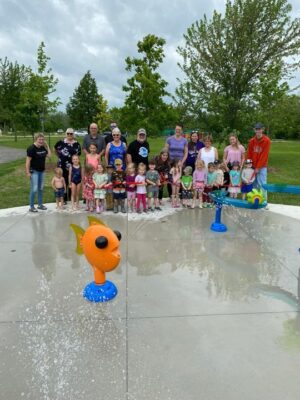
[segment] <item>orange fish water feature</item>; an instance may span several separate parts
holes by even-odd
[[[121,237],[120,232],[112,230],[101,221],[94,217],[88,216],[89,226],[85,231],[80,226],[73,224],[70,225],[75,233],[77,240],[77,246],[76,250],[78,254],[84,254],[94,271],[94,281],[87,285],[83,294],[88,300],[96,302],[101,301],[106,301],[111,299],[117,294],[117,290],[115,286],[112,282],[106,280],[105,273],[114,270],[118,265],[121,259],[119,248]],[[110,297],[113,293],[113,297]]]

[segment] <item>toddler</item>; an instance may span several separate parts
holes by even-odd
[[[156,169],[156,165],[155,160],[151,160],[149,163],[149,169],[146,173],[147,192],[148,200],[148,209],[152,211],[156,210],[160,211],[161,209],[158,204],[158,195],[160,183],[160,179],[158,171]],[[153,198],[153,204],[151,207],[151,201]]]
[[[138,174],[135,178],[136,188],[137,203],[136,204],[137,212],[139,213],[141,212],[140,208],[140,204],[142,201],[143,210],[146,214],[147,210],[146,201],[146,179],[145,175],[146,171],[146,167],[144,163],[139,163],[138,168]]]
[[[79,157],[78,155],[73,155],[72,158],[72,164],[69,168],[69,185],[71,189],[71,198],[72,210],[76,210],[79,209],[79,197],[82,183],[82,178],[81,167]]]
[[[180,180],[182,173],[182,169],[181,160],[177,160],[173,161],[172,166],[170,170],[170,174],[172,185],[172,207],[176,208],[179,207],[179,198]]]
[[[241,176],[240,169],[240,165],[238,161],[234,161],[232,164],[232,168],[229,174],[230,178],[230,184],[228,190],[229,193],[231,198],[237,198],[237,194],[240,193],[240,186]]]
[[[216,176],[216,180],[215,184],[218,189],[220,189],[224,184],[224,173],[222,169],[221,170],[221,165],[219,161],[217,160],[214,161]]]
[[[203,196],[204,188],[206,187],[208,176],[204,161],[200,159],[197,159],[195,165],[195,169],[193,173],[193,183],[194,195],[193,199],[192,208],[194,208],[197,197],[199,198],[199,208],[203,208]]]
[[[217,186],[217,175],[214,163],[212,162],[208,162],[207,184],[205,188],[204,199],[205,197],[205,206],[211,207],[212,205],[212,201],[209,195]]]
[[[55,175],[52,179],[51,185],[55,193],[56,203],[56,207],[57,209],[61,209],[63,208],[64,200],[64,194],[66,191],[66,184],[65,180],[63,176],[63,171],[61,168],[57,167],[54,171],[55,171]]]
[[[105,187],[108,181],[108,178],[104,168],[102,164],[98,163],[97,171],[93,173],[94,193],[94,198],[96,202],[96,213],[100,213],[104,211],[104,203],[106,194],[106,190]]]
[[[126,173],[126,178],[127,198],[127,202],[128,210],[129,212],[133,212],[135,210],[136,206],[136,188],[135,179],[136,175],[135,170],[135,164],[130,162],[127,166]]]
[[[253,168],[252,167],[252,161],[251,159],[247,159],[245,163],[243,168],[241,177],[242,183],[241,191],[242,195],[242,199],[245,200],[246,194],[252,191],[253,187],[253,183],[255,179],[255,172]]]
[[[83,197],[86,201],[86,211],[94,212],[94,191],[95,185],[94,187],[93,177],[94,169],[92,165],[90,164],[86,164],[85,168],[85,172],[83,182]]]
[[[188,207],[189,209],[191,206],[192,193],[193,179],[191,175],[193,170],[191,166],[186,166],[184,169],[184,174],[181,178],[181,186],[182,190],[181,194],[182,198],[182,204],[184,208]]]
[[[106,210],[108,211],[112,211],[113,209],[113,193],[112,178],[112,174],[114,170],[113,165],[109,164],[106,169],[107,173],[108,182],[106,186]]]
[[[115,169],[112,174],[113,199],[114,203],[114,207],[113,209],[114,213],[118,213],[119,209],[119,205],[122,213],[126,213],[125,205],[126,193],[126,174],[124,170],[123,172],[123,163],[121,159],[117,158],[116,158],[114,163],[115,167]]]

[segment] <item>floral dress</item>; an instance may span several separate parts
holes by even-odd
[[[83,181],[83,198],[87,200],[93,200],[94,198],[94,187],[93,179],[92,175],[85,175]]]

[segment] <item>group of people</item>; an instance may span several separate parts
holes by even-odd
[[[263,189],[267,176],[267,166],[271,140],[263,133],[263,126],[259,123],[254,126],[255,135],[249,142],[247,153],[234,134],[229,135],[229,145],[224,148],[223,161],[219,161],[218,151],[213,145],[212,138],[209,134],[202,139],[196,131],[192,131],[189,141],[184,137],[182,126],[177,124],[173,135],[167,138],[164,148],[160,153],[149,160],[150,148],[144,128],[138,130],[136,139],[127,145],[126,139],[122,134],[116,123],[111,123],[111,134],[106,136],[99,134],[97,124],[92,123],[89,128],[89,132],[84,138],[82,147],[76,139],[72,128],[67,129],[65,138],[55,143],[54,150],[58,157],[57,166],[51,183],[55,194],[57,207],[60,210],[71,198],[71,209],[78,210],[81,191],[88,211],[100,213],[105,209],[115,212],[147,212],[161,209],[165,186],[170,198],[172,207],[182,207],[194,208],[198,200],[200,208],[211,205],[210,192],[217,189],[228,190],[229,196],[236,198],[241,191],[243,198],[255,186]],[[45,140],[44,135],[40,133],[36,135],[34,143],[27,148],[26,171],[31,183],[30,196],[30,212],[47,209],[43,203],[43,190],[45,163],[46,157],[51,157],[51,151]],[[33,205],[36,192],[38,196],[38,206]],[[80,160],[81,151],[84,156],[83,167]],[[127,211],[125,202],[127,197]]]

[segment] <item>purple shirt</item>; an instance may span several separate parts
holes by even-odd
[[[184,150],[188,143],[186,139],[183,137],[178,138],[180,139],[176,139],[174,135],[170,137],[169,137],[166,142],[169,146],[169,150],[170,160],[182,160],[184,156]]]
[[[196,169],[195,170],[193,173],[193,183],[195,186],[196,182],[203,182],[205,185],[207,182],[207,170],[205,169],[200,170]]]
[[[239,162],[239,164],[241,164],[242,158],[242,156],[245,152],[245,148],[241,145],[239,145],[239,148],[233,147],[230,145],[229,145],[224,149],[224,153],[228,152],[227,153],[226,163],[231,162],[229,163],[233,163],[235,161]]]

